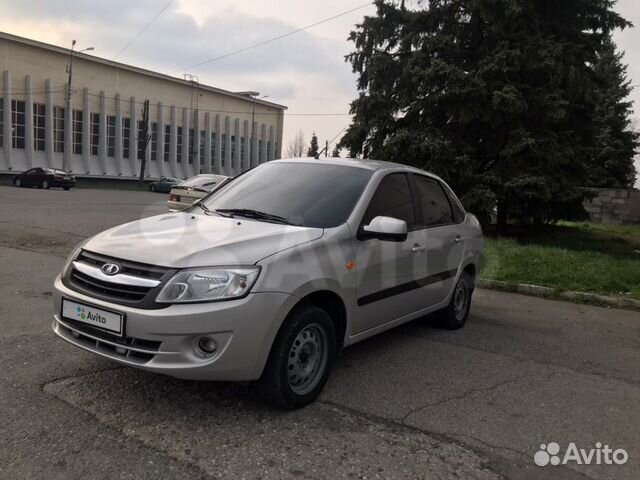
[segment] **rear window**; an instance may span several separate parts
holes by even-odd
[[[180,184],[180,186],[195,187],[209,189],[211,189],[221,182],[227,179],[227,177],[220,175],[210,176],[196,176],[186,180]]]

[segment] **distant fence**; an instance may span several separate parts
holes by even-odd
[[[584,201],[584,206],[589,215],[591,221],[595,223],[608,224],[640,224],[640,190],[634,190],[613,189],[605,188],[590,188],[590,190],[598,195],[592,199]]]

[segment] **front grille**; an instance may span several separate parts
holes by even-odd
[[[156,304],[155,299],[163,285],[176,271],[172,269],[112,258],[83,250],[74,261],[80,264],[92,267],[89,272],[80,270],[72,266],[63,280],[68,287],[74,290],[87,295],[114,303],[146,309],[165,308],[166,304]],[[130,284],[117,283],[106,279],[104,275],[100,278],[95,277],[93,271],[102,267],[106,263],[116,263],[121,269],[118,275],[126,275],[133,278]],[[135,285],[135,283],[146,283],[160,283],[156,286]],[[134,281],[139,278],[139,282]]]
[[[123,338],[117,337],[90,326],[86,326],[77,322],[65,319],[64,322],[58,321],[58,326],[60,333],[70,340],[81,345],[90,350],[100,352],[115,357],[122,358],[135,363],[143,364],[148,362],[154,358],[159,352],[161,342],[128,337]]]

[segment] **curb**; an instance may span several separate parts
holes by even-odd
[[[616,308],[636,311],[640,311],[640,301],[628,298],[613,297],[602,295],[583,292],[565,291],[559,291],[553,288],[535,285],[513,283],[495,280],[480,279],[478,286],[482,288],[529,295],[545,298],[565,300],[577,303],[581,303],[610,308]]]

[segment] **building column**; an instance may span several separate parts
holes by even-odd
[[[164,110],[162,102],[158,102],[157,107],[157,129],[156,138],[157,136],[156,145],[156,159],[159,177],[165,176],[164,169]]]
[[[176,112],[176,108],[174,104],[170,108],[170,123],[171,127],[170,132],[170,143],[169,162],[170,166],[171,176],[180,176],[177,172],[177,129]]]
[[[89,91],[86,86],[83,90],[83,106],[82,139],[82,154],[85,174],[90,174],[91,139],[91,115]]]
[[[257,137],[257,122],[253,122],[251,132],[251,167],[254,167],[258,165],[258,160]]]
[[[204,173],[211,173],[211,117],[210,112],[205,112],[205,137],[204,146],[205,150],[204,153],[204,164],[203,169]]]
[[[107,150],[106,121],[107,110],[106,107],[106,97],[104,91],[100,91],[100,111],[99,134],[100,141],[99,142],[98,156],[103,175],[107,175]]]
[[[8,170],[12,170],[11,161],[12,137],[11,94],[11,79],[9,70],[5,70],[3,73],[4,88],[3,95],[3,143],[3,149],[6,168]]]
[[[196,108],[193,112],[193,121],[194,137],[193,160],[193,167],[194,175],[199,174],[201,169],[200,160],[200,129],[199,112]]]
[[[71,144],[72,146],[72,102],[70,85],[65,83],[65,97],[64,118],[63,149],[62,170],[66,171],[70,171],[72,149]]]
[[[223,174],[222,170],[221,151],[221,124],[220,115],[216,113],[215,122],[215,131],[214,161],[214,173],[219,174]]]
[[[122,166],[123,154],[122,120],[122,111],[120,94],[119,93],[115,95],[115,107],[116,111],[115,130],[115,144],[114,142],[115,150],[115,160],[116,170],[119,176],[123,174]]]
[[[190,134],[189,136],[190,124],[190,109],[186,108],[183,108],[182,143],[182,151],[181,155],[182,169],[185,178],[192,176],[190,168],[189,160],[190,156],[189,147],[189,142]]]
[[[46,164],[49,168],[53,167],[54,146],[53,129],[53,113],[52,90],[52,84],[51,79],[46,79],[45,84],[45,96],[46,100],[45,107],[45,148]]]
[[[260,155],[259,162],[261,164],[266,163],[267,159],[267,146],[266,142],[267,136],[266,124],[263,123],[261,126],[261,134],[260,139],[262,142],[262,148],[260,152],[259,151]]]
[[[240,119],[236,118],[234,122],[234,132],[235,140],[234,138],[235,148],[233,162],[232,177],[238,174],[242,171],[241,166],[241,140]]]
[[[269,127],[269,152],[268,159],[270,160],[274,160],[275,158],[275,129],[273,125]]]
[[[151,154],[152,132],[152,128],[151,113],[150,111],[151,105],[149,105],[148,120],[148,129],[149,141],[146,145],[145,151],[144,155],[146,160],[145,165],[145,170],[143,173],[143,178],[147,178],[150,177],[151,167]],[[139,172],[133,172],[133,176],[139,176]]]
[[[245,119],[243,123],[244,145],[244,150],[242,158],[242,163],[241,167],[240,172],[247,170],[251,168],[250,161],[250,138],[249,121]]]
[[[129,140],[130,144],[129,153],[129,158],[130,166],[133,176],[135,176],[138,169],[138,140],[137,117],[137,106],[135,97],[133,95],[130,99],[130,125]]]
[[[25,76],[25,90],[26,94],[25,109],[25,149],[27,165],[27,168],[32,168],[33,164],[34,141],[33,136],[34,129],[33,126],[33,104],[32,83],[30,74]]]
[[[225,141],[225,175],[232,176],[232,163],[231,148],[232,144],[231,139],[232,134],[230,117],[225,115],[225,134],[226,132]]]

